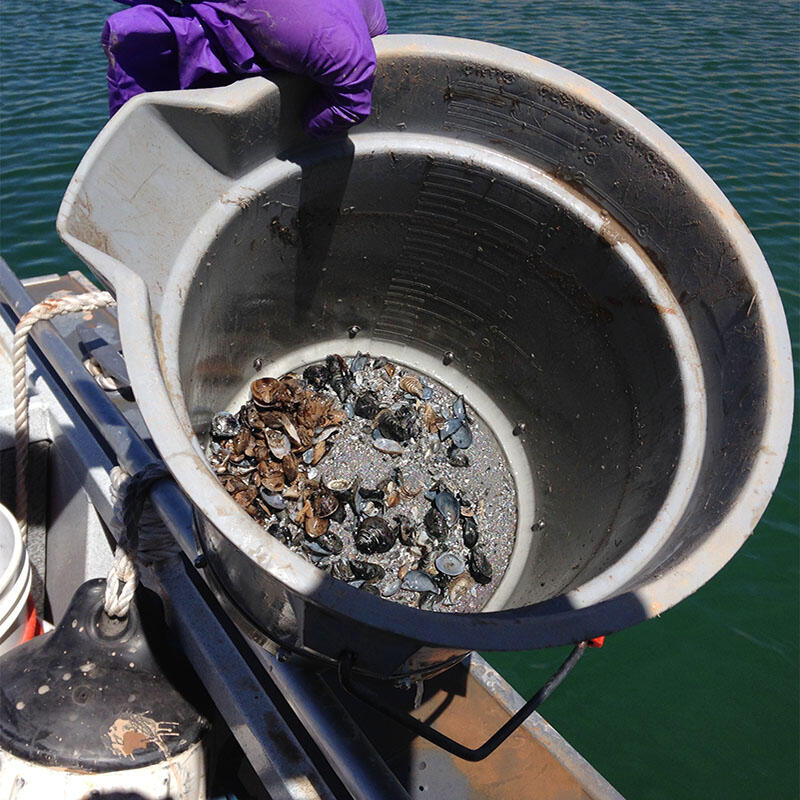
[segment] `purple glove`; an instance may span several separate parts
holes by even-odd
[[[101,40],[109,60],[108,81],[110,114],[114,114],[129,98],[142,92],[223,85],[243,77],[266,74],[276,68],[310,77],[319,85],[304,114],[304,129],[315,138],[348,128],[369,116],[376,59],[371,37],[387,32],[386,19],[381,0],[209,0],[185,5],[169,0],[146,4],[133,0],[119,0],[133,6],[110,16],[106,23]]]

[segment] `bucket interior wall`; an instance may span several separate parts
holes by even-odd
[[[179,363],[183,394],[194,428],[203,438],[213,412],[227,408],[255,376],[254,358],[268,365],[305,346],[345,336],[355,324],[362,330],[350,345],[354,353],[363,337],[404,345],[439,359],[449,350],[456,357],[447,370],[462,372],[489,395],[507,418],[494,432],[502,442],[519,421],[526,425],[521,439],[534,481],[535,526],[517,532],[532,541],[525,566],[505,606],[519,607],[557,596],[603,572],[638,541],[665,501],[683,444],[685,424],[684,390],[674,346],[663,316],[611,236],[590,227],[574,210],[503,169],[446,154],[430,155],[407,152],[354,152],[349,144],[316,149],[296,159],[278,179],[268,174],[248,176],[248,199],[226,208],[226,219],[198,260],[181,319]]]
[[[668,610],[719,571],[752,532],[775,486],[789,442],[793,401],[791,346],[778,292],[756,241],[716,185],[668,135],[618,98],[573,73],[533,57],[476,41],[417,35],[379,37],[371,116],[339,140],[311,141],[297,124],[312,86],[293,75],[246,79],[224,88],[144,94],[126,104],[98,137],[74,176],[59,213],[58,232],[116,294],[123,348],[136,398],[156,447],[198,511],[197,533],[219,588],[259,634],[315,657],[336,660],[346,644],[370,675],[413,675],[474,649],[517,649],[560,645],[619,630]],[[214,411],[235,408],[263,362],[261,373],[303,365],[303,349],[330,347],[347,356],[357,350],[404,352],[442,382],[473,387],[475,397],[491,398],[491,424],[525,487],[521,547],[487,614],[423,612],[369,596],[317,569],[262,530],[220,487],[200,452]]]

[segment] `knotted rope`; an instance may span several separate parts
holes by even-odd
[[[92,291],[81,294],[47,298],[33,307],[20,318],[15,330],[12,358],[15,425],[16,487],[16,515],[24,544],[27,538],[27,513],[28,507],[27,484],[27,475],[29,440],[28,396],[26,382],[27,342],[30,331],[37,322],[49,319],[67,313],[89,311],[109,306],[115,303],[114,298],[106,291]]]
[[[152,463],[134,475],[129,475],[117,466],[110,471],[112,497],[115,501],[112,528],[117,540],[113,566],[108,573],[104,607],[107,614],[114,617],[126,617],[138,582],[137,562],[146,565],[177,554],[179,550],[177,543],[149,502],[148,497],[153,485],[170,474],[163,463]]]
[[[162,463],[152,463],[131,477],[118,466],[111,470],[111,487],[114,500],[114,519],[112,523],[117,541],[113,565],[107,579],[105,610],[109,616],[123,617],[127,615],[137,584],[136,560],[146,565],[180,552],[177,544],[147,500],[153,484],[170,474]],[[12,358],[15,426],[16,486],[16,515],[24,544],[27,539],[27,475],[29,440],[28,396],[26,379],[27,343],[30,332],[36,323],[67,313],[91,311],[113,305],[116,300],[106,291],[92,291],[82,294],[49,297],[37,304],[21,317],[15,330]]]

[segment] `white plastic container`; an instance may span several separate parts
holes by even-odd
[[[31,571],[26,547],[23,543],[20,531],[15,519],[8,509],[0,504],[0,656],[21,642],[24,633],[26,614],[26,605],[31,586]]]

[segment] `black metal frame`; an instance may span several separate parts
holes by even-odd
[[[344,652],[338,663],[338,676],[341,684],[347,692],[411,731],[461,759],[473,762],[481,761],[492,753],[550,696],[572,669],[590,644],[584,640],[576,645],[558,669],[538,691],[496,732],[485,742],[477,748],[469,748],[445,735],[410,715],[386,705],[372,693],[352,682],[352,672],[356,657],[350,652]]]

